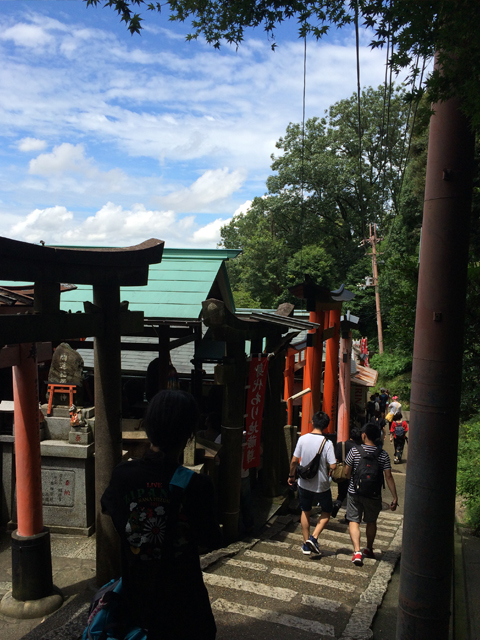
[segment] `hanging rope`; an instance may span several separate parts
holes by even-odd
[[[385,197],[386,175],[385,169],[387,162],[387,147],[385,139],[386,131],[385,125],[386,113],[387,91],[387,87],[389,63],[390,37],[390,28],[389,30],[387,41],[387,46],[385,66],[384,89],[383,102],[382,125],[380,135],[381,144],[380,165],[380,170],[382,173],[383,178],[382,183],[382,195],[381,200],[383,209],[385,206]]]
[[[365,220],[363,202],[363,178],[362,155],[362,134],[361,111],[361,98],[360,75],[359,39],[358,17],[359,15],[358,6],[358,2],[355,3],[355,26],[356,48],[357,85],[357,100],[358,122],[359,152],[359,172],[360,176],[359,185],[359,196],[362,225],[362,232],[365,237]]]
[[[409,135],[407,151],[404,157],[404,163],[402,172],[401,176],[401,180],[400,193],[402,192],[405,172],[410,152],[411,144],[416,118],[417,111],[420,99],[415,100],[415,104],[412,122],[409,133]],[[420,89],[422,85],[424,73],[426,65],[426,59],[424,58],[421,72],[419,82],[418,88]],[[414,93],[415,87],[415,77],[412,86],[412,93]],[[409,114],[409,118],[412,104],[410,101]],[[407,132],[408,130],[408,119],[407,121]],[[417,58],[417,66],[418,64],[418,56]]]
[[[415,125],[417,112],[420,99],[416,99],[413,115],[412,122],[410,127],[408,145],[407,150],[404,156],[401,160],[403,164],[403,168],[401,172],[400,191],[399,193],[402,194],[405,172],[410,152],[413,133]],[[422,87],[423,78],[427,62],[426,58],[424,57],[418,87]],[[386,240],[388,242],[391,236],[398,214],[398,210],[391,223],[389,231]],[[412,93],[414,93],[415,85],[415,76],[412,81]],[[407,131],[408,129],[408,117],[407,119]],[[418,65],[418,58],[417,63]],[[410,115],[410,108],[409,113]]]
[[[303,243],[304,221],[304,209],[305,205],[304,198],[305,170],[305,124],[306,102],[306,57],[307,47],[306,36],[304,36],[304,48],[303,71],[303,98],[302,121],[302,134],[301,157],[301,205],[300,228],[300,269],[303,270]]]

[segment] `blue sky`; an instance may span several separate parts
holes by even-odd
[[[295,21],[290,22],[279,33],[277,50],[273,52],[263,30],[251,31],[239,50],[225,45],[219,52],[203,42],[184,42],[188,26],[169,23],[166,16],[146,12],[142,36],[131,36],[111,9],[89,8],[80,0],[47,0],[28,2],[3,0],[0,9],[0,235],[36,243],[131,246],[153,236],[165,240],[168,247],[215,248],[221,226],[255,197],[263,195],[276,140],[284,134],[288,123],[302,121],[303,42],[297,38]],[[355,43],[353,30],[334,30],[324,42],[307,42],[306,116],[321,116],[330,105],[356,91]],[[369,35],[362,32],[361,63],[361,86],[378,86],[384,79],[385,52],[369,50]]]

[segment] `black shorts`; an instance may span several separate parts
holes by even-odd
[[[317,493],[298,487],[299,495],[299,502],[301,510],[305,512],[310,512],[313,506],[321,505],[320,506],[323,512],[331,513],[333,509],[333,504],[331,491],[329,488],[326,492]]]

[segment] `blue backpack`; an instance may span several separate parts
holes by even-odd
[[[395,438],[402,438],[404,437],[406,432],[404,427],[403,425],[403,421],[402,423],[394,422],[392,426],[394,426],[394,432]]]
[[[93,598],[89,611],[88,622],[82,636],[82,640],[147,640],[147,630],[132,624],[128,601],[123,594],[122,579],[113,579],[98,590]],[[187,487],[195,472],[180,465],[171,478],[169,485],[172,492],[173,487],[178,487],[183,490]]]

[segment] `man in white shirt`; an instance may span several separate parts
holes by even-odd
[[[300,437],[297,443],[291,463],[288,484],[292,486],[295,482],[297,466],[301,460],[303,466],[307,465],[317,454],[324,440],[325,444],[321,454],[319,468],[316,476],[311,479],[298,478],[299,497],[301,512],[301,523],[304,540],[301,551],[306,555],[310,555],[312,551],[317,554],[321,554],[318,542],[318,537],[329,521],[333,506],[329,475],[329,469],[333,470],[336,466],[336,459],[332,442],[326,440],[322,433],[328,426],[330,419],[326,413],[319,411],[312,418],[313,428],[311,432]],[[310,534],[310,517],[312,506],[320,505],[322,511],[312,536]]]

